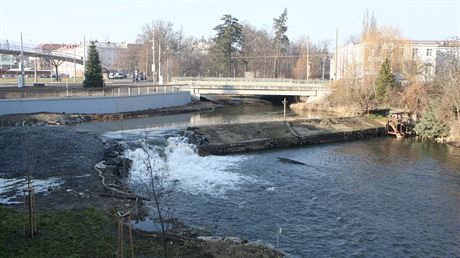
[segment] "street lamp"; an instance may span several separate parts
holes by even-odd
[[[324,81],[325,72],[325,68],[326,56],[323,56],[322,69],[322,81]]]

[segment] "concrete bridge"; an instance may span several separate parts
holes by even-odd
[[[298,96],[307,97],[311,100],[315,99],[319,99],[331,93],[332,91],[331,85],[328,81],[314,80],[275,79],[269,78],[231,78],[209,77],[176,77],[171,79],[173,84],[181,84],[183,89],[189,90],[191,94],[197,97],[201,95],[264,95],[289,96]]]

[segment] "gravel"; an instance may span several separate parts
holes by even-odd
[[[81,175],[93,170],[93,166],[98,162],[103,159],[104,151],[104,146],[100,139],[96,136],[85,132],[79,132],[67,127],[42,126],[40,127],[20,127],[0,129],[0,177],[5,177],[10,178],[27,175],[29,170],[34,178],[39,178],[55,176],[74,176]]]

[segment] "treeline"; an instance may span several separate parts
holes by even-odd
[[[137,70],[151,77],[153,60],[152,44],[155,43],[155,60],[156,70],[161,64],[161,74],[166,81],[175,76],[200,76],[241,77],[248,76],[272,78],[293,78],[297,79],[314,78],[322,78],[329,79],[329,42],[325,41],[316,43],[308,42],[307,37],[294,41],[288,38],[286,34],[288,30],[288,14],[286,8],[279,17],[273,18],[273,30],[258,29],[250,24],[242,23],[235,17],[229,14],[223,15],[220,21],[216,21],[214,28],[215,34],[214,38],[197,38],[189,36],[185,36],[181,29],[177,30],[171,22],[163,21],[155,21],[144,25],[136,40],[140,47],[132,48],[129,52],[119,56],[117,66],[127,71]],[[306,67],[308,58],[310,65]],[[160,53],[160,63],[158,58]]]

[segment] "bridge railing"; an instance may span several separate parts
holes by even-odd
[[[330,84],[328,81],[316,80],[305,80],[283,79],[261,78],[247,79],[249,78],[224,78],[202,77],[176,77],[172,79],[174,84],[186,84],[190,87],[197,88],[203,88],[230,89],[235,88],[253,90],[257,89],[266,90],[326,90],[330,89]]]
[[[330,81],[324,81],[320,79],[302,80],[293,79],[289,78],[248,78],[226,77],[173,77],[172,80],[174,82],[183,82],[187,81],[192,83],[193,81],[202,83],[209,82],[234,82],[234,83],[238,82],[259,83],[273,83],[306,84],[328,84]]]
[[[83,57],[81,56],[76,55],[68,53],[57,51],[49,51],[36,47],[24,46],[23,48],[23,52],[45,56],[54,56],[69,59],[83,60]],[[21,48],[19,44],[4,43],[0,43],[0,50],[13,51],[21,52]]]

